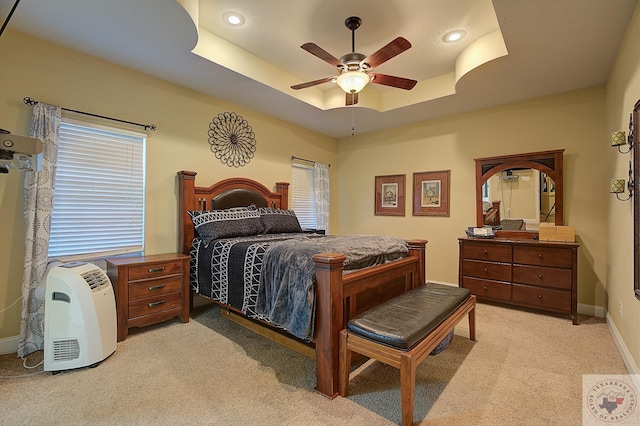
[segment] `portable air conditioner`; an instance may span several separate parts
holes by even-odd
[[[114,352],[117,344],[117,325],[115,301],[113,289],[109,279],[103,270],[91,263],[73,262],[75,263],[59,263],[51,268],[46,276],[44,334],[44,371],[56,371],[96,365]]]

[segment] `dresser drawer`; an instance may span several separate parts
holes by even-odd
[[[465,259],[471,259],[493,261],[506,263],[511,262],[511,246],[507,245],[501,245],[484,242],[466,241],[462,244],[462,251],[461,256]]]
[[[132,281],[165,276],[176,274],[180,274],[182,271],[182,262],[178,260],[174,261],[169,261],[154,263],[147,263],[143,265],[135,266],[128,267],[128,280]]]
[[[140,316],[147,315],[175,308],[180,308],[182,305],[182,293],[170,293],[172,294],[161,295],[133,301],[130,301],[129,306],[129,319],[135,318]]]
[[[544,266],[564,268],[572,268],[572,248],[553,247],[519,246],[513,246],[513,262],[519,264],[523,264]]]
[[[182,288],[182,276],[178,275],[174,275],[169,277],[135,282],[129,284],[129,298],[130,302],[134,300],[145,298],[154,297],[161,295],[172,293],[181,292]]]
[[[571,312],[571,293],[567,291],[558,290],[540,287],[536,287],[524,285],[513,284],[512,295],[513,301],[527,306],[556,311],[567,312]]]
[[[492,299],[492,300],[509,302],[511,299],[511,284],[509,283],[486,280],[469,277],[462,277],[462,287],[469,289],[471,293],[483,298]]]
[[[570,290],[572,281],[571,278],[571,269],[566,269],[552,268],[536,266],[514,265],[513,270],[513,282],[515,283],[530,284],[547,287]]]
[[[462,273],[464,276],[468,276],[485,279],[504,281],[511,281],[511,264],[506,264],[464,259],[462,267]]]

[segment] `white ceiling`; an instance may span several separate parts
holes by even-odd
[[[297,0],[128,0],[21,0],[8,27],[181,85],[262,112],[336,138],[351,136],[353,119],[358,134],[497,105],[598,85],[605,83],[637,0]],[[412,92],[370,84],[360,94],[357,108],[344,107],[344,95],[332,82],[297,91],[288,88],[292,85],[337,74],[335,68],[300,48],[303,43],[314,42],[337,58],[351,51],[351,33],[344,25],[345,18],[356,15],[362,18],[363,24],[356,32],[356,51],[368,55],[400,35],[411,41],[413,47],[375,69],[379,72],[419,80]],[[224,23],[221,16],[227,11],[240,12],[245,18],[244,26],[233,28]],[[453,29],[464,29],[468,36],[457,44],[444,43],[441,36]],[[16,0],[0,0],[0,18],[4,21]],[[222,111],[211,111],[212,117]]]

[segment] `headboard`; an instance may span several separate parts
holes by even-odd
[[[189,254],[194,234],[194,228],[187,211],[196,210],[204,210],[219,209],[242,206],[253,204],[257,206],[288,209],[288,189],[289,183],[283,182],[276,182],[276,192],[270,190],[259,182],[245,178],[231,178],[217,182],[207,187],[195,186],[195,177],[197,173],[192,171],[177,171],[179,190],[179,230],[180,251],[185,254]]]

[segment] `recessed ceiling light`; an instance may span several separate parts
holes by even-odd
[[[237,13],[233,12],[226,12],[223,16],[224,21],[228,24],[232,25],[233,26],[240,26],[244,24],[245,20],[243,16]]]
[[[465,31],[461,30],[455,30],[444,35],[443,40],[446,42],[455,42],[460,40],[465,37],[466,33]]]

